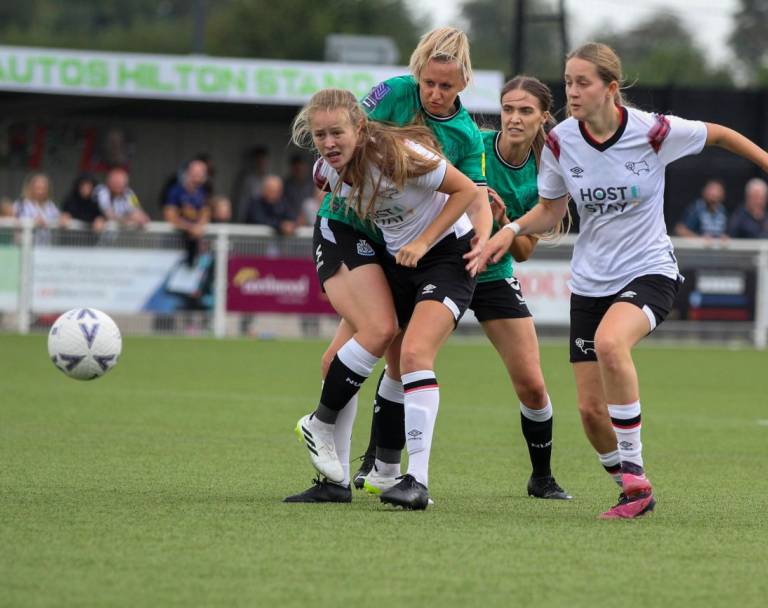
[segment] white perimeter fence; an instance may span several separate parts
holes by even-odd
[[[238,335],[303,337],[332,334],[338,320],[320,291],[311,257],[311,228],[302,228],[294,238],[277,238],[268,227],[227,224],[210,224],[194,268],[186,264],[183,240],[168,223],[150,223],[144,231],[108,229],[98,236],[83,228],[37,229],[31,224],[0,218],[0,329],[25,333],[47,328],[62,311],[78,307],[96,307],[115,317],[125,334],[178,333],[212,335],[218,338]],[[696,239],[674,239],[679,265],[686,279],[674,311],[653,335],[671,339],[750,343],[764,350],[768,336],[768,241],[704,241]],[[568,235],[555,245],[540,243],[532,260],[516,265],[516,273],[541,335],[566,335],[569,321],[568,265],[575,237]],[[480,330],[469,312],[460,325],[459,332],[470,333]]]

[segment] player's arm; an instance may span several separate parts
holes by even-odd
[[[511,251],[511,247],[516,237],[544,233],[554,228],[566,215],[568,204],[568,195],[555,199],[549,199],[539,198],[539,203],[528,212],[516,221],[508,223],[490,239],[480,258],[481,269],[485,267],[489,261],[498,262],[505,252]]]
[[[722,125],[711,123],[705,123],[707,130],[706,146],[717,146],[727,150],[750,161],[761,168],[764,172],[768,173],[768,153],[746,137],[736,131]]]
[[[530,258],[538,242],[538,237],[531,235],[525,235],[514,238],[510,246],[509,251],[516,262],[523,262]]]
[[[436,190],[449,195],[444,207],[427,228],[411,242],[401,248],[396,255],[396,262],[404,266],[415,267],[419,261],[440,236],[448,230],[465,212],[472,203],[477,191],[477,186],[468,178],[449,163],[446,163],[446,172],[441,184]]]

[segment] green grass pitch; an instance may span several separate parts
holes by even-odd
[[[542,347],[543,367],[555,408],[554,473],[575,498],[571,503],[538,501],[524,495],[529,464],[520,432],[518,406],[500,362],[487,342],[452,339],[442,352],[437,367],[442,399],[431,466],[431,492],[437,504],[424,512],[401,512],[356,491],[351,505],[288,505],[280,499],[308,486],[314,473],[292,430],[297,419],[312,408],[318,396],[321,342],[276,342],[127,338],[119,366],[104,378],[86,384],[58,374],[47,358],[44,336],[0,336],[0,606],[569,606],[765,606],[768,595],[768,434],[768,354],[751,350],[639,347],[635,356],[641,378],[646,463],[658,496],[657,512],[643,521],[598,522],[596,515],[614,502],[617,494],[583,435],[577,415],[573,382],[564,344]],[[373,381],[363,390],[353,446],[354,455],[362,452],[369,426]]]

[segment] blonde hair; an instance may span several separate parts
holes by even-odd
[[[405,187],[406,180],[423,175],[437,168],[441,160],[439,146],[431,130],[421,124],[398,127],[370,121],[352,93],[342,89],[324,89],[317,92],[297,115],[292,124],[292,140],[295,145],[307,149],[315,148],[312,133],[312,117],[316,112],[341,110],[346,113],[352,127],[360,129],[354,153],[348,164],[343,168],[332,195],[337,196],[344,181],[352,185],[346,203],[361,219],[371,219],[373,215],[373,204],[379,194],[384,179],[390,180],[400,191]],[[409,145],[408,141],[416,142],[437,156],[426,159]],[[369,193],[364,201],[364,193]]]
[[[409,68],[412,74],[418,79],[422,71],[431,59],[441,63],[456,62],[461,76],[466,86],[472,81],[472,69],[469,50],[469,42],[465,33],[461,30],[451,27],[443,27],[432,30],[424,35],[410,57]]]
[[[598,76],[606,86],[610,85],[615,80],[619,85],[614,96],[614,104],[621,106],[628,106],[630,105],[622,93],[622,88],[628,88],[623,86],[625,82],[622,71],[622,67],[621,60],[613,49],[609,46],[605,44],[596,42],[589,42],[582,45],[574,50],[566,56],[566,61],[575,58],[590,62],[595,66]]]
[[[45,180],[48,193],[47,196],[47,200],[52,199],[52,189],[49,177],[44,173],[40,172],[36,172],[28,175],[24,180],[22,185],[21,196],[22,200],[27,199],[32,200],[30,196],[32,183],[35,179],[43,179]]]

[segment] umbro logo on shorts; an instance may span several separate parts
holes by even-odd
[[[422,291],[422,295],[428,295],[433,293],[437,288],[436,286],[432,284],[428,284],[428,285],[424,287]]]
[[[357,244],[357,251],[358,255],[365,256],[374,256],[375,252],[369,243],[364,239],[360,239]]]
[[[423,433],[417,429],[413,429],[407,433],[410,438],[415,440],[416,439],[420,439]]]
[[[576,338],[574,341],[575,345],[586,355],[590,351],[596,353],[594,345],[594,340],[585,340],[582,338]]]
[[[629,290],[631,291],[626,291],[620,294],[619,298],[625,298],[629,299],[633,298],[638,294],[634,291]]]
[[[322,254],[321,245],[318,245],[318,246],[315,252],[316,268],[316,270],[319,270],[324,263],[324,260],[322,260]]]

